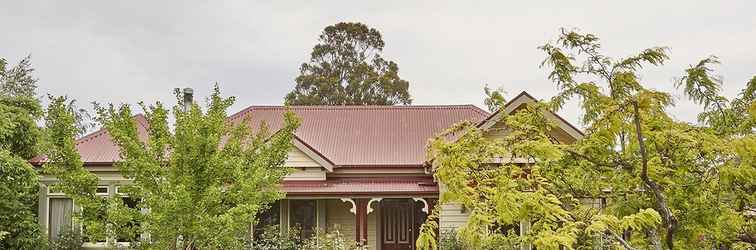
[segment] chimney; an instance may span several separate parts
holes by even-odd
[[[188,112],[190,109],[193,102],[193,89],[191,88],[184,88],[182,94],[183,92],[183,107],[185,112]]]

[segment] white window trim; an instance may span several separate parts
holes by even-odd
[[[99,185],[96,187],[95,194],[98,196],[102,196],[106,197],[110,195],[110,188],[109,186],[105,186]],[[100,192],[96,192],[98,191],[96,190],[101,188],[105,188],[105,192],[104,193]]]
[[[73,199],[68,196],[64,193],[60,192],[51,192],[52,185],[48,185],[47,192],[47,204],[45,216],[46,220],[46,235],[49,235],[50,229],[50,209],[51,211],[50,200],[53,199],[60,199],[62,198],[71,199],[72,205],[72,211],[81,210],[77,212],[83,212],[83,208],[77,207]],[[90,242],[85,242],[81,245],[84,247],[107,247],[112,241],[117,246],[123,246],[127,247],[130,246],[130,242],[122,242],[114,240],[108,238],[104,241]],[[104,185],[96,185],[95,195],[101,197],[111,197],[110,191],[112,186]],[[115,186],[115,193],[120,197],[130,197],[125,193],[119,192],[120,186]],[[83,225],[79,225],[81,234],[85,233],[84,232]],[[75,227],[76,223],[72,218],[71,223],[71,227]],[[96,191],[101,188],[105,188],[106,192],[98,192]],[[144,237],[143,233],[140,237]]]

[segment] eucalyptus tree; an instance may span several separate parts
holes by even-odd
[[[750,81],[740,95],[731,101],[719,95],[721,84],[709,67],[716,59],[708,58],[686,70],[676,83],[693,100],[704,105],[699,124],[677,121],[667,111],[675,103],[670,94],[648,88],[639,77],[644,68],[661,65],[668,59],[667,48],[655,46],[625,58],[615,59],[602,54],[599,39],[593,35],[564,30],[556,41],[539,47],[547,55],[541,66],[549,69],[549,76],[560,92],[550,100],[531,105],[502,119],[509,132],[503,139],[492,140],[472,124],[459,124],[430,143],[429,152],[437,179],[447,188],[439,202],[460,202],[471,212],[466,226],[459,230],[458,237],[470,248],[500,249],[516,245],[533,244],[539,249],[606,247],[632,249],[753,248],[756,231],[753,220],[756,185],[754,121],[756,107],[753,102],[755,80]],[[565,102],[574,98],[580,101],[586,134],[574,144],[560,145],[547,133],[554,127],[540,114],[561,109]],[[427,223],[417,246],[434,249],[433,223]],[[576,198],[606,199],[608,204],[601,211],[580,206]],[[510,226],[519,222],[528,225],[520,235]]]
[[[142,105],[148,125],[146,138],[140,136],[134,114],[128,105],[98,107],[98,118],[120,149],[122,160],[115,164],[123,175],[132,181],[120,188],[119,192],[139,202],[136,207],[127,207],[118,197],[100,198],[93,195],[97,179],[83,168],[77,154],[69,148],[74,139],[69,132],[56,134],[55,138],[60,142],[55,149],[60,156],[52,159],[50,167],[62,182],[56,187],[71,195],[76,203],[91,207],[97,213],[79,214],[79,219],[87,229],[92,229],[91,238],[114,238],[126,235],[142,235],[134,240],[134,246],[147,249],[204,249],[243,248],[248,240],[249,227],[255,220],[256,214],[267,208],[269,204],[283,197],[276,184],[289,172],[283,165],[295,130],[299,125],[299,119],[291,112],[284,113],[282,127],[272,132],[265,125],[255,132],[243,122],[233,126],[227,118],[226,109],[234,103],[234,97],[224,98],[216,86],[204,110],[196,104],[185,110],[181,100],[169,111],[159,102],[153,105]],[[58,127],[71,128],[70,119],[56,119]],[[174,128],[169,127],[169,116],[172,112],[175,119]]]
[[[325,28],[319,38],[318,43],[313,48],[309,62],[303,63],[300,67],[300,75],[295,79],[296,83],[295,89],[285,96],[285,103],[291,105],[381,105],[410,104],[412,100],[408,91],[409,82],[400,77],[397,63],[384,59],[382,53],[385,43],[379,31],[361,23],[341,22]]]

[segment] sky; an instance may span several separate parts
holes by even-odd
[[[555,39],[561,28],[573,28],[600,36],[605,54],[618,59],[655,46],[669,46],[671,59],[664,66],[643,68],[641,79],[651,88],[671,92],[678,101],[672,112],[677,119],[693,121],[702,108],[690,102],[674,85],[674,79],[681,76],[685,68],[710,55],[717,55],[723,63],[715,68],[723,80],[724,96],[734,97],[756,73],[756,18],[752,10],[756,9],[756,1],[437,1],[66,1],[4,0],[0,8],[0,55],[13,63],[30,54],[39,82],[38,94],[68,95],[87,108],[90,102],[135,104],[140,101],[174,103],[173,88],[194,87],[196,98],[204,99],[216,81],[224,94],[238,97],[229,113],[234,113],[249,105],[281,105],[284,95],[293,89],[299,66],[308,60],[311,50],[323,28],[338,22],[361,22],[380,31],[385,42],[383,57],[398,63],[401,77],[409,81],[413,104],[473,104],[483,108],[483,86],[502,87],[510,98],[525,90],[537,98],[549,98],[557,92],[555,85],[546,78],[547,71],[538,67],[545,56],[537,47]],[[560,114],[579,127],[580,112],[576,102],[571,102]]]

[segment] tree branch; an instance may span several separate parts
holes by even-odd
[[[626,241],[620,236],[614,232],[610,230],[609,231],[610,233],[625,249],[630,250],[637,250],[634,248]]]
[[[632,102],[634,110],[634,120],[636,136],[639,144],[639,148],[641,156],[641,162],[642,166],[641,173],[641,178],[645,184],[654,194],[657,207],[663,218],[667,228],[666,246],[670,249],[674,249],[674,234],[677,229],[677,218],[672,213],[667,203],[666,198],[662,192],[659,184],[649,178],[648,173],[648,154],[646,150],[641,125],[639,106],[638,101]]]

